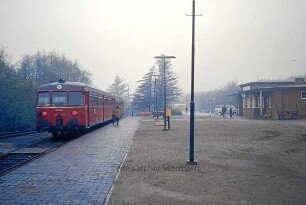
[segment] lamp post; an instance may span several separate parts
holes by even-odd
[[[190,148],[189,159],[187,162],[188,165],[196,165],[197,163],[198,162],[194,161],[194,105],[194,67],[195,49],[194,41],[195,37],[195,0],[193,0],[192,3],[192,42],[191,69],[191,93],[190,112]]]
[[[175,56],[168,56],[162,55],[160,56],[156,56],[153,58],[158,59],[163,59],[163,65],[164,63],[163,68],[164,68],[163,70],[163,74],[164,90],[164,130],[167,130],[166,125],[166,105],[167,107],[166,100],[166,70],[165,59],[176,58]]]
[[[153,75],[150,76],[154,76],[154,101],[155,99],[154,108],[154,117],[156,115],[157,120],[158,118],[158,114],[157,111],[158,113],[157,108],[158,110],[157,105],[157,100],[156,85],[157,77],[161,76],[157,74],[153,74]]]

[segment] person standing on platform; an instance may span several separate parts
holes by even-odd
[[[118,105],[115,110],[114,108],[113,117],[113,126],[116,121],[118,126],[119,124],[119,116],[120,110]]]

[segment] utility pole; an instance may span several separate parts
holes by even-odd
[[[190,112],[190,146],[189,159],[187,162],[188,165],[197,165],[197,163],[194,159],[194,109],[195,105],[194,100],[194,68],[195,48],[195,43],[194,45],[195,37],[195,0],[193,0],[192,3],[192,38],[191,65],[191,93]]]
[[[163,55],[159,56],[155,56],[155,59],[163,59],[163,74],[164,90],[164,129],[162,130],[167,130],[166,125],[166,109],[167,105],[166,100],[166,70],[165,59],[176,58],[175,56],[168,56]]]

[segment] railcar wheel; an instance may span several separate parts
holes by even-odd
[[[70,133],[71,138],[77,138],[81,136],[82,135],[80,131],[76,130]]]
[[[58,137],[57,136],[57,132],[52,132],[52,136],[55,141]]]
[[[52,131],[53,139],[56,140],[61,139],[59,138],[63,135],[62,134],[59,130],[58,132],[54,131],[53,133]]]

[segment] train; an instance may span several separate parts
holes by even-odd
[[[53,134],[53,138],[57,138],[63,136],[63,135],[72,133],[81,134],[93,127],[99,125],[113,121],[113,113],[114,109],[119,108],[119,117],[124,116],[124,100],[120,97],[112,95],[108,93],[89,86],[83,83],[75,82],[67,82],[64,80],[58,80],[60,81],[41,85],[37,87],[36,92],[37,101],[36,108],[36,124],[37,130],[47,131]]]

